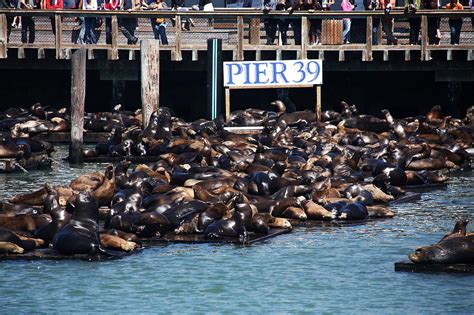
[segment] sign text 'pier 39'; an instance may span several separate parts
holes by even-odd
[[[233,62],[224,62],[224,86],[231,88],[282,87],[298,87],[322,85],[322,60],[283,60],[281,61],[255,61]]]

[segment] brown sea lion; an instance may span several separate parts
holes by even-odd
[[[3,254],[20,254],[24,253],[24,249],[21,247],[15,244],[10,242],[6,242],[0,241],[0,253]]]
[[[331,212],[327,210],[323,207],[310,200],[303,202],[303,206],[307,216],[309,220],[317,220],[328,221],[333,219],[333,216]]]
[[[98,200],[99,206],[109,206],[114,195],[115,191],[115,174],[113,165],[108,165],[105,172],[103,181],[100,186],[91,192],[92,197]]]
[[[105,248],[112,249],[116,249],[128,252],[132,251],[140,246],[134,242],[125,240],[118,236],[102,233],[104,234],[100,234],[100,239],[101,245]]]

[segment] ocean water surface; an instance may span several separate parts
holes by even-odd
[[[253,313],[258,311],[268,313],[429,313],[474,313],[474,275],[414,273],[394,272],[394,263],[403,260],[418,246],[435,243],[445,234],[451,231],[457,218],[464,216],[474,220],[474,180],[472,171],[455,174],[446,188],[423,193],[421,200],[391,207],[398,214],[394,219],[376,221],[361,225],[337,227],[296,228],[290,233],[250,246],[191,244],[174,244],[147,248],[139,253],[118,261],[98,262],[62,261],[0,262],[0,300],[2,314],[23,313],[103,313]],[[66,149],[60,146],[52,171],[37,171],[26,174],[0,175],[0,198],[3,199],[17,193],[36,190],[44,183],[65,184],[78,175],[91,171],[104,169],[104,164],[87,165],[81,168],[72,168],[60,159],[66,155]]]

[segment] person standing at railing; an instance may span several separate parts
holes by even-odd
[[[298,18],[292,18],[291,21],[293,32],[294,37],[295,45],[301,45],[301,17],[296,17]],[[290,10],[290,14],[294,12],[295,11],[299,11],[303,10],[304,1],[302,0],[294,0],[293,6]]]
[[[441,37],[440,30],[440,18],[433,16],[427,18],[428,36],[428,43],[431,45],[435,44],[438,45],[440,41]],[[439,0],[423,0],[424,2],[423,7],[426,9],[431,10],[435,10],[441,8]]]
[[[6,20],[7,24],[6,29],[7,27],[7,41],[9,41],[13,20],[14,20],[13,16],[9,15],[6,15]],[[12,1],[10,0],[0,0],[0,9],[14,9],[14,6]]]
[[[207,12],[213,12],[214,10],[214,8],[212,0],[199,0],[199,2],[198,6],[200,10]],[[208,26],[212,26],[213,24],[213,20],[214,19],[210,18],[208,20]]]
[[[41,0],[41,9],[48,10],[59,10],[64,8],[64,5],[63,0]],[[53,16],[51,17],[50,18],[51,25],[52,27],[52,31],[55,36],[56,32],[56,28],[55,17]]]
[[[119,18],[119,28],[123,34],[127,38],[127,42],[129,45],[133,45],[138,42],[138,38],[135,35],[135,31],[138,22],[136,18]],[[130,11],[140,9],[142,3],[138,2],[138,3],[133,0],[121,0],[120,8]]]
[[[282,45],[288,45],[287,38],[287,34],[289,23],[288,19],[287,19],[283,17],[279,17],[278,22],[278,27],[281,38],[281,41]],[[290,3],[285,0],[278,0],[278,2],[276,6],[276,11],[286,11],[290,9],[291,7]]]
[[[380,18],[374,17],[373,16],[372,23],[372,45],[378,45],[378,31],[380,24]],[[366,10],[373,11],[377,10],[379,7],[379,1],[377,0],[364,0],[364,6]]]
[[[155,39],[159,39],[160,40],[162,45],[168,45],[168,41],[166,33],[166,28],[167,24],[164,17],[152,17],[151,20],[151,24]],[[148,5],[148,9],[151,10],[166,10],[167,8],[166,2],[163,0],[156,0],[156,2],[154,1],[149,4]]]
[[[276,37],[277,23],[278,23],[276,19],[272,17],[265,17],[264,20],[264,25],[266,37],[266,45],[274,45],[274,42]],[[266,14],[276,9],[276,1],[274,0],[263,0],[262,7],[263,5],[263,12]]]
[[[82,44],[97,44],[97,38],[95,33],[96,19],[97,18],[88,16],[83,18],[83,22],[81,26],[81,30],[79,34],[78,42]],[[92,11],[94,10],[98,10],[98,5],[97,0],[81,0],[79,7],[84,10],[88,10]]]
[[[349,44],[350,42],[351,18],[344,18],[343,21],[343,40],[344,44]],[[355,8],[353,4],[348,0],[342,0],[341,5],[342,12],[343,11],[349,12],[351,11]]]
[[[103,4],[102,5],[102,9],[106,11],[114,11],[118,9],[120,2],[120,0],[104,0]],[[106,44],[111,44],[112,42],[112,19],[111,17],[107,17],[105,18],[106,30]]]
[[[319,19],[310,18],[309,21],[309,28],[308,32],[309,38],[309,45],[316,45],[321,44],[320,42],[322,25],[322,21],[323,20]],[[323,8],[321,4],[318,0],[304,0],[303,8],[309,12],[319,11],[323,10]]]
[[[418,45],[419,43],[419,36],[421,24],[421,18],[416,16],[413,16],[409,18],[410,32],[409,44],[412,45]],[[405,0],[405,13],[407,13],[413,15],[417,12],[416,11],[420,9],[421,0]]]
[[[459,45],[460,38],[460,34],[463,22],[461,17],[451,17],[453,18],[449,18],[449,22],[451,39],[451,44],[454,45]],[[462,10],[464,9],[462,4],[460,4],[458,0],[451,0],[449,1],[451,2],[446,5],[446,9],[451,10]]]
[[[390,45],[395,45],[398,43],[398,39],[395,37],[393,33],[394,21],[393,17],[390,14],[391,10],[395,7],[395,0],[380,0],[380,9],[384,10],[385,13],[381,20],[382,22],[382,30],[383,30],[387,37],[387,44]]]
[[[23,16],[22,19],[22,24],[21,39],[22,43],[34,43],[35,39],[35,24],[34,17],[32,16]],[[33,10],[36,6],[36,4],[34,0],[21,0],[18,4],[19,9]]]

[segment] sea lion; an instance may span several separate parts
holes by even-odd
[[[100,252],[100,240],[98,232],[98,227],[99,213],[97,200],[93,198],[89,192],[82,192],[78,194],[74,203],[74,212],[69,223],[59,230],[54,237],[53,242],[53,248],[60,253],[66,255],[80,254],[93,255]]]
[[[33,250],[36,246],[37,242],[35,240],[29,239],[22,240],[17,234],[5,229],[0,228],[0,242],[3,242],[12,243],[27,251]],[[4,244],[5,248],[13,249],[14,250],[19,250],[16,248],[9,244]]]
[[[105,172],[103,180],[100,186],[91,192],[92,197],[98,200],[99,206],[109,206],[114,195],[115,189],[115,174],[113,165],[108,165]]]
[[[347,204],[343,206],[339,209],[334,212],[335,214],[335,218],[339,220],[365,220],[368,218],[369,214],[367,208],[364,204],[357,202],[353,202]]]
[[[24,251],[25,250],[21,247],[15,244],[10,242],[6,242],[0,241],[0,254],[22,254]]]
[[[328,221],[333,219],[333,213],[327,210],[323,207],[310,200],[303,202],[303,206],[306,213],[308,219],[313,220],[317,220]]]
[[[101,243],[104,248],[121,250],[124,251],[129,252],[139,247],[139,245],[134,242],[125,240],[118,236],[103,233],[101,234],[100,235],[100,241]]]
[[[465,228],[467,224],[468,220],[462,220],[457,222],[456,226],[452,233],[445,236],[437,243],[429,246],[418,247],[415,252],[409,255],[409,259],[413,262],[417,264],[474,264],[474,234],[467,234]]]

